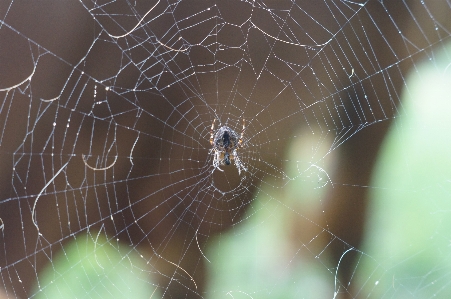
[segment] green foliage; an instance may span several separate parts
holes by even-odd
[[[37,294],[35,298],[104,298],[150,298],[155,287],[151,288],[149,275],[141,258],[126,246],[112,245],[111,240],[107,241],[103,234],[98,237],[87,234],[81,234],[62,251],[57,255],[43,272],[39,281],[42,288]]]

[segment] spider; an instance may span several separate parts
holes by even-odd
[[[214,128],[216,119],[214,119],[211,127],[210,134],[210,144],[213,146],[212,151],[214,154],[213,164],[214,170],[217,169],[224,171],[218,166],[223,165],[230,165],[233,159],[236,167],[237,167],[239,175],[241,174],[241,170],[247,171],[238,154],[238,149],[242,148],[243,144],[243,137],[245,129],[245,121],[243,118],[243,127],[242,131],[240,135],[227,126],[223,126],[219,128],[215,133]]]

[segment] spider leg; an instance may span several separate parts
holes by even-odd
[[[243,140],[245,129],[246,128],[245,125],[245,120],[243,117],[243,128],[241,133],[240,138],[238,142],[238,147],[242,148],[240,147],[242,147]]]
[[[214,145],[214,127],[216,119],[214,119],[211,127],[210,134],[210,144],[213,145]]]
[[[241,170],[246,171],[247,171],[247,169],[244,164],[241,160],[238,154],[238,149],[234,149],[233,153],[233,157],[236,168],[237,167],[239,175],[241,175]]]
[[[212,172],[213,172],[217,169],[221,171],[221,172],[225,171],[220,168],[220,167],[222,159],[221,158],[222,153],[214,148],[213,147],[214,153],[213,164],[213,168]]]

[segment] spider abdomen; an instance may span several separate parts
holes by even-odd
[[[242,148],[244,131],[245,129],[245,123],[243,119],[243,129],[240,135],[227,126],[223,126],[219,128],[215,133],[214,128],[215,120],[214,120],[211,127],[210,132],[210,143],[213,147],[214,156],[213,163],[214,169],[218,169],[222,171],[219,167],[221,165],[230,165],[232,160],[234,160],[235,165],[237,168],[240,175],[242,169],[246,171],[246,167],[242,163],[240,158],[238,155],[238,149]]]
[[[224,156],[224,162],[226,165],[230,165],[230,155],[227,151]]]

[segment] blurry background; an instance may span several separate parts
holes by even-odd
[[[371,186],[353,186],[371,189],[372,200],[363,248],[353,250],[360,252],[353,279],[362,286],[358,298],[450,298],[451,289],[451,117],[451,43],[437,50],[433,61],[422,61],[409,76],[402,97],[402,106],[384,143]],[[303,177],[295,179],[275,193],[271,186],[254,200],[244,221],[233,230],[212,239],[205,254],[209,261],[209,283],[204,298],[334,298],[335,266],[322,257],[316,260],[309,256],[309,247],[316,241],[305,242],[305,246],[299,247],[297,231],[303,229],[304,216],[320,210],[324,191],[322,180],[307,180]],[[158,298],[160,293],[150,286],[140,270],[132,266],[140,257],[126,246],[121,252],[104,240],[104,233],[99,235],[79,236],[80,242],[71,244],[65,252],[65,258],[57,258],[51,266],[61,276],[56,283],[51,283],[53,274],[43,278],[47,287],[35,298],[81,298],[88,291],[95,298],[150,298]],[[307,139],[291,144],[287,160],[303,160],[302,156],[313,144]],[[286,164],[289,175],[296,177],[299,171]]]

